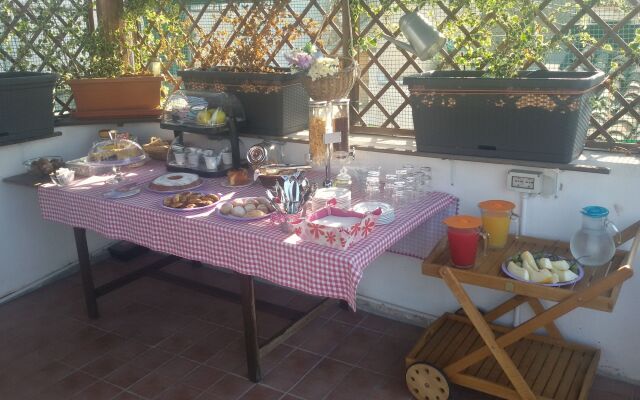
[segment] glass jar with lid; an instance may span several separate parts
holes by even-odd
[[[341,134],[341,142],[332,144],[334,151],[342,151],[349,152],[349,132],[350,128],[349,119],[349,107],[350,99],[341,99],[332,101],[332,122],[333,132]]]
[[[317,166],[324,165],[327,151],[327,147],[324,142],[324,137],[327,130],[327,121],[329,114],[328,103],[323,101],[309,101],[309,156],[312,165]]]

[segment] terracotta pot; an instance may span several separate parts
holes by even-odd
[[[137,77],[103,78],[69,80],[69,84],[73,92],[76,108],[72,115],[77,118],[123,117],[144,116],[159,116],[162,111],[160,107],[160,95],[162,78],[150,76],[135,76]]]

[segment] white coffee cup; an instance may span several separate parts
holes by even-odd
[[[59,186],[66,186],[72,183],[75,177],[75,171],[70,169],[64,168],[60,168],[54,172],[49,175],[53,183]]]
[[[222,155],[222,163],[226,165],[228,165],[232,164],[232,156],[231,152],[223,152]]]

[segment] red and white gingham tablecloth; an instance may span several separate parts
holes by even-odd
[[[431,192],[397,210],[395,221],[390,224],[377,226],[369,237],[344,251],[302,241],[297,236],[284,234],[267,219],[242,222],[224,219],[211,210],[199,212],[181,212],[164,209],[161,205],[164,195],[144,189],[136,196],[117,200],[105,199],[102,194],[111,188],[104,183],[105,177],[94,177],[78,180],[68,187],[41,186],[38,191],[43,217],[48,220],[95,231],[109,238],[130,241],[154,250],[248,274],[313,295],[346,300],[355,310],[356,290],[366,266],[387,250],[424,259],[446,231],[441,220],[457,212],[458,199],[446,193]],[[227,188],[222,186],[223,178],[205,180],[204,185],[195,191],[226,194],[225,198],[233,198],[264,195],[264,190],[258,183],[246,188]],[[167,171],[163,163],[152,161],[141,167],[130,171],[127,175],[128,181],[146,184]],[[364,196],[360,193],[352,193],[352,205]]]

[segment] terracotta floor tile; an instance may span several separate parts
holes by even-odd
[[[321,400],[339,384],[350,371],[352,367],[341,362],[325,358],[316,366],[298,383],[289,392],[307,400]]]
[[[343,341],[354,327],[351,325],[336,321],[330,320],[319,329],[309,332],[306,338],[299,346],[302,349],[321,355],[325,355],[331,352],[339,343]]]
[[[414,342],[407,342],[401,339],[394,338],[387,336],[383,336],[378,342],[376,346],[358,363],[358,366],[389,376],[404,376],[405,370],[404,359]]]
[[[286,344],[294,346],[299,346],[306,341],[311,334],[324,328],[322,327],[328,323],[328,319],[320,317],[318,317],[309,322],[308,324],[299,331],[288,338],[285,342]]]
[[[369,371],[359,368],[354,368],[330,394],[325,398],[328,400],[352,400],[356,399],[377,400],[408,400],[413,398],[409,393],[403,382]]]
[[[202,393],[202,389],[197,389],[184,384],[177,384],[167,389],[163,392],[156,398],[159,400],[192,400],[198,397]]]
[[[79,348],[74,352],[61,359],[62,362],[75,368],[80,368],[89,363],[99,358],[115,348],[125,342],[125,339],[119,336],[109,333],[104,335]]]
[[[274,389],[264,386],[258,384],[252,388],[246,393],[240,397],[240,400],[276,400],[280,398],[283,394],[282,392],[274,390]]]
[[[171,378],[180,379],[184,377],[197,368],[198,364],[192,361],[182,357],[174,357],[159,367],[154,371],[159,374]]]
[[[152,370],[136,366],[129,363],[124,365],[105,377],[104,379],[109,382],[120,387],[125,388],[129,387],[141,379],[148,374]]]
[[[83,390],[74,396],[73,396],[71,400],[109,400],[117,395],[122,392],[122,389],[110,384],[103,381],[99,381]]]
[[[262,312],[258,312],[257,318],[258,334],[260,338],[269,339],[279,332],[291,325],[293,321],[277,316],[268,314]]]
[[[331,318],[334,320],[353,325],[357,325],[369,315],[368,313],[361,311],[354,312],[350,310],[341,309]]]
[[[382,336],[382,334],[380,333],[357,327],[329,354],[331,358],[351,364],[358,364],[370,351],[376,347]]]
[[[218,352],[207,360],[206,364],[212,367],[214,367],[226,372],[235,372],[246,365],[245,343],[243,338],[239,337],[230,343],[223,349]]]
[[[97,380],[89,375],[82,372],[77,371],[44,389],[41,393],[41,398],[44,398],[54,400],[60,399],[61,400],[67,400],[86,388],[97,382]]]
[[[625,397],[632,398],[634,393],[637,389],[637,386],[624,382],[615,380],[601,375],[596,375],[592,385],[592,390],[600,392],[606,392],[617,395]]]
[[[129,362],[134,366],[139,368],[148,370],[152,370],[158,367],[166,362],[174,356],[169,353],[159,349],[151,348],[133,359]]]
[[[109,354],[107,354],[86,365],[82,369],[82,371],[91,375],[98,378],[102,378],[108,375],[126,363],[126,361],[122,359],[117,358]]]
[[[145,352],[151,348],[149,346],[134,340],[129,339],[119,344],[112,349],[109,354],[114,357],[129,361],[135,358]]]
[[[176,333],[161,341],[157,346],[157,347],[168,352],[175,354],[180,354],[188,348],[195,344],[194,340],[184,336],[180,333]]]
[[[205,366],[199,366],[180,381],[185,384],[202,390],[206,390],[212,386],[225,376],[225,373],[217,369]]]
[[[241,336],[239,332],[224,328],[219,328],[184,351],[181,355],[194,361],[202,363],[206,362],[210,358],[223,349],[234,340]]]
[[[213,323],[230,329],[239,330],[243,330],[242,310],[241,306],[237,304],[225,301],[216,300],[212,300],[211,306],[213,310],[203,318]]]
[[[149,398],[154,398],[178,381],[176,379],[168,378],[167,376],[161,375],[155,372],[152,372],[131,386],[128,390],[142,397]]]
[[[359,324],[359,326],[367,329],[376,331],[384,334],[389,327],[391,320],[374,314],[368,314]]]
[[[132,392],[133,388],[145,396],[174,400],[188,399],[211,400],[237,399],[324,400],[402,400],[410,398],[404,383],[404,357],[423,329],[363,312],[350,313],[336,301],[318,317],[262,359],[263,385],[256,385],[247,380],[241,308],[238,304],[218,299],[161,281],[143,278],[99,299],[101,318],[93,320],[87,318],[79,276],[76,274],[0,306],[0,400],[71,400],[84,399],[146,400]],[[240,289],[236,275],[207,268],[194,268],[187,260],[168,267],[173,273],[236,292]],[[320,299],[259,282],[256,286],[259,298],[301,310],[310,310]],[[640,400],[640,387],[598,376],[588,398],[599,400]],[[150,253],[129,263],[110,260],[94,267],[96,282],[102,282],[140,267],[144,261],[159,256]],[[260,336],[266,337],[290,322],[258,311]],[[493,397],[452,385],[452,400],[487,400]]]
[[[213,395],[212,398],[223,400],[233,400],[237,399],[255,385],[247,379],[232,375],[227,375],[205,392],[210,396]]]
[[[285,392],[291,388],[310,370],[320,361],[320,356],[301,350],[296,350],[290,354],[270,372],[264,376],[263,383],[266,385]]]
[[[129,392],[124,392],[114,398],[113,400],[141,400],[142,398],[136,395]]]

